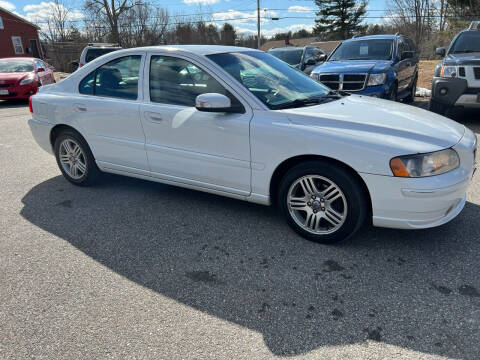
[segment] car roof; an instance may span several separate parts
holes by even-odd
[[[7,58],[0,58],[0,61],[15,60],[30,60],[32,61],[41,60],[36,58],[30,57],[9,57]]]
[[[303,49],[308,46],[286,46],[282,47],[275,47],[268,50],[284,50],[291,51],[296,50]]]
[[[344,42],[354,41],[361,40],[365,40],[384,39],[389,39],[393,40],[400,36],[406,36],[404,35],[396,35],[386,34],[384,35],[372,35],[366,36],[356,37],[349,39],[345,40]]]
[[[249,48],[232,46],[212,45],[161,45],[159,46],[154,46],[142,47],[130,49],[124,49],[123,52],[143,50],[150,51],[161,50],[165,50],[173,52],[177,51],[182,52],[188,52],[193,53],[199,55],[210,55],[214,54],[235,52],[254,51],[261,51],[255,49]]]

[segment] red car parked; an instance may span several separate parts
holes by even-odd
[[[0,99],[27,99],[37,92],[39,86],[50,84],[55,82],[54,73],[51,67],[42,60],[35,58],[4,58],[0,60]]]

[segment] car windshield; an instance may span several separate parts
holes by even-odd
[[[480,52],[480,31],[467,31],[469,32],[464,32],[460,34],[457,38],[455,42],[450,50],[450,53],[461,53]]]
[[[272,50],[268,51],[268,53],[280,59],[293,66],[297,65],[301,62],[301,58],[303,53],[303,49],[297,49],[293,50],[289,49],[288,50],[274,49],[276,50]]]
[[[5,61],[0,61],[0,73],[5,73],[26,72],[31,72],[34,70],[32,61],[21,60],[17,60],[7,61],[3,60]]]
[[[88,49],[85,58],[86,63],[87,63],[101,56],[114,51],[121,50],[118,48],[90,48],[92,49]]]
[[[393,40],[387,39],[373,39],[367,40],[350,41],[342,43],[335,51],[332,55],[329,61],[350,60],[389,60],[392,58]]]
[[[312,105],[320,102],[320,100],[331,92],[329,88],[317,82],[273,56],[263,52],[253,51],[226,53],[209,55],[208,57],[241,83],[252,93],[268,107],[273,110],[291,107],[298,107]]]

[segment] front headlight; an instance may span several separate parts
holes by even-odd
[[[390,162],[390,167],[395,177],[423,177],[443,174],[457,168],[460,164],[460,160],[456,151],[452,149],[443,150],[431,153],[410,155],[393,158]]]
[[[318,81],[319,77],[319,73],[311,73],[310,76],[311,78]]]
[[[368,81],[367,86],[375,86],[384,84],[386,81],[386,73],[381,73],[379,74],[370,74],[369,77]]]
[[[35,77],[32,73],[31,75],[27,75],[29,76],[25,78],[20,81],[20,85],[26,85],[32,83],[34,81]]]
[[[441,68],[440,76],[445,78],[456,77],[457,75],[457,67],[455,66],[447,66],[443,65]]]

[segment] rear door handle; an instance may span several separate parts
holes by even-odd
[[[75,104],[75,106],[77,110],[77,111],[81,111],[83,112],[87,111],[87,107],[83,104]]]

